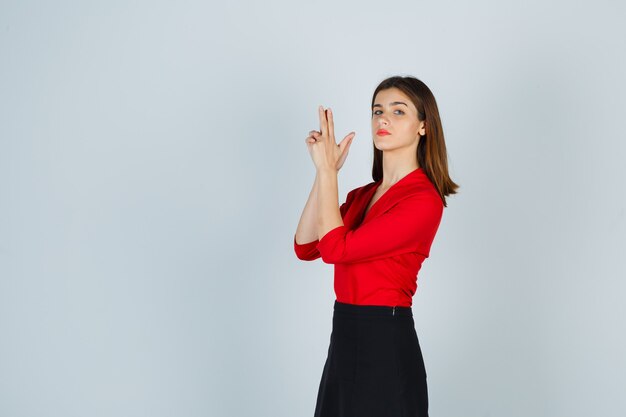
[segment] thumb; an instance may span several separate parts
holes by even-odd
[[[349,147],[352,142],[352,140],[354,137],[356,133],[354,132],[352,132],[347,135],[344,138],[339,145],[341,150],[343,151],[346,147]]]

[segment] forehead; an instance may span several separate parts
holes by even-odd
[[[400,90],[394,87],[388,89],[382,90],[377,93],[374,101],[374,105],[388,106],[395,102],[400,102],[405,103],[411,109],[415,110],[415,107],[409,97]],[[400,104],[399,107],[405,107]]]

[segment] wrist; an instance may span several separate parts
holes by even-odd
[[[335,168],[326,166],[324,167],[317,167],[317,173],[322,175],[337,174],[338,172],[339,171]]]

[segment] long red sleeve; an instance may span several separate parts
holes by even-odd
[[[329,264],[361,262],[396,256],[404,253],[417,252],[428,258],[431,243],[436,233],[442,216],[443,206],[440,200],[436,200],[427,195],[418,195],[414,197],[405,198],[381,215],[353,230],[349,230],[345,225],[336,227],[325,234],[319,241],[317,245],[317,250],[324,262]]]

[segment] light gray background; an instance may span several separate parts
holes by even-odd
[[[2,417],[41,416],[311,416],[330,338],[333,298],[332,265],[297,260],[292,248],[293,235],[314,178],[314,167],[303,141],[309,130],[319,127],[316,109],[319,103],[334,109],[337,136],[358,132],[339,178],[341,203],[349,190],[370,182],[372,154],[369,105],[374,87],[388,75],[415,75],[433,90],[442,116],[453,180],[460,184],[459,194],[450,198],[430,256],[420,272],[413,309],[427,368],[431,416],[623,416],[626,411],[625,253],[626,249],[624,112],[626,108],[624,2],[451,1],[253,2],[3,2],[0,9],[0,411]]]

